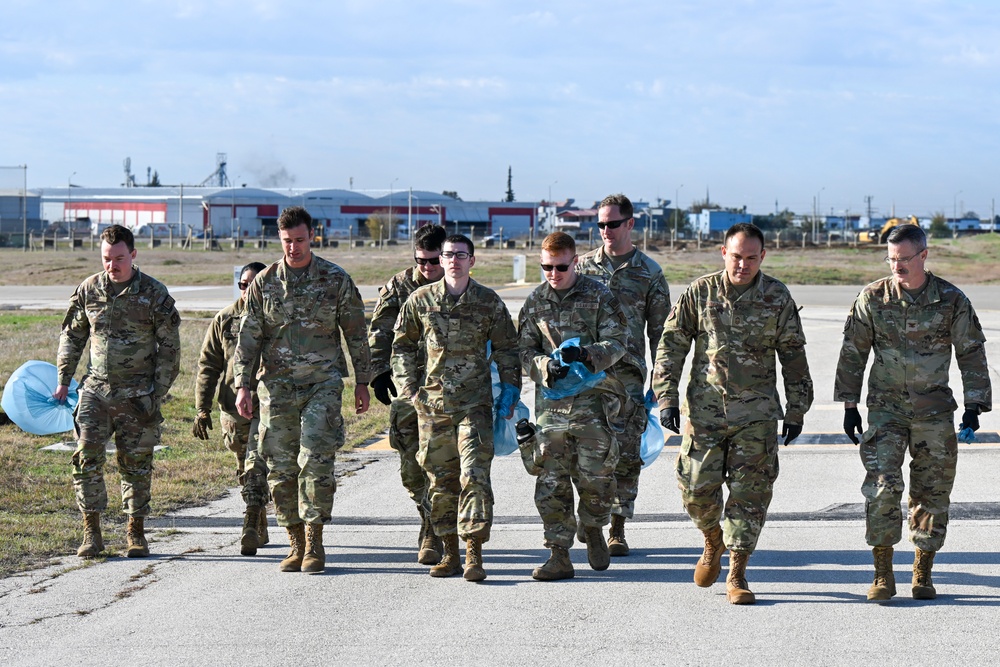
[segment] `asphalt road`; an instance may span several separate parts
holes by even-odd
[[[727,605],[722,580],[710,589],[699,589],[690,581],[701,538],[682,513],[671,465],[677,450],[669,447],[642,475],[636,520],[627,525],[634,554],[601,573],[589,569],[583,547],[571,550],[578,576],[569,582],[533,582],[529,572],[547,556],[532,499],[533,483],[515,456],[496,459],[493,470],[496,522],[483,554],[489,578],[481,584],[431,578],[415,560],[417,516],[398,478],[398,460],[392,451],[362,449],[350,455],[357,470],[341,479],[332,525],[326,528],[327,570],[323,575],[283,574],[276,567],[287,551],[287,537],[272,521],[272,543],[252,558],[238,555],[242,505],[235,491],[223,500],[156,521],[149,560],[112,559],[82,567],[72,555],[44,569],[0,580],[0,662],[13,665],[142,663],[151,665],[376,664],[502,665],[596,663],[619,665],[736,663],[748,665],[797,664],[995,664],[1000,646],[995,627],[1000,607],[1000,494],[996,412],[983,415],[982,444],[962,445],[948,541],[935,562],[936,601],[913,601],[908,590],[912,545],[900,543],[895,561],[899,593],[889,604],[868,603],[864,596],[871,579],[871,555],[865,543],[861,483],[863,472],[855,447],[836,443],[843,408],[829,400],[843,318],[857,288],[793,288],[802,312],[817,397],[801,442],[780,450],[781,469],[768,522],[747,574],[759,601],[753,608]],[[990,359],[1000,360],[1000,311],[994,289],[969,290],[988,334]],[[514,313],[528,288],[503,288]],[[0,288],[0,306],[8,302],[21,288]],[[177,300],[187,309],[187,290]]]

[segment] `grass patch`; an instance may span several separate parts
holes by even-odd
[[[74,556],[82,535],[82,526],[72,487],[70,460],[71,452],[40,452],[42,446],[71,439],[71,435],[36,436],[25,433],[13,424],[0,426],[0,469],[4,469],[4,482],[0,487],[0,577],[49,563],[52,558]],[[190,433],[194,418],[194,398],[197,358],[210,319],[183,316],[181,329],[182,357],[181,371],[161,409],[164,417],[162,444],[170,446],[155,455],[152,483],[152,516],[159,516],[183,508],[198,506],[218,498],[235,485],[235,457],[222,444],[217,411],[213,418],[216,427],[211,441],[199,441]],[[62,314],[48,313],[35,314],[0,312],[0,368],[6,369],[0,376],[5,383],[13,369],[31,358],[55,362]],[[344,410],[348,447],[357,445],[388,426],[388,409],[373,399],[369,413],[358,417],[353,410],[354,379],[345,381]],[[110,455],[104,468],[110,506],[101,523],[108,552],[123,550],[125,519],[120,506],[120,477],[115,457]],[[77,377],[81,376],[86,362],[81,362]]]

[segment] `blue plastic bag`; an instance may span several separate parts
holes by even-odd
[[[542,387],[541,391],[544,398],[551,400],[556,400],[578,395],[589,389],[594,388],[604,380],[607,374],[603,371],[593,373],[581,362],[577,361],[567,364],[562,359],[562,349],[573,346],[579,346],[580,340],[578,336],[565,341],[549,355],[563,366],[569,366],[569,371],[566,377],[556,381],[553,387]]]
[[[645,407],[647,414],[647,424],[641,440],[640,456],[643,463],[642,468],[646,468],[654,462],[664,447],[665,441],[664,432],[659,420],[659,410],[655,399],[647,392],[645,403]]]
[[[78,383],[74,378],[71,382],[67,399],[64,403],[59,403],[52,395],[58,383],[58,370],[52,363],[32,360],[25,363],[12,374],[6,383],[0,405],[13,422],[24,431],[37,435],[47,435],[66,432],[73,430],[73,412],[78,401]]]
[[[976,438],[975,433],[970,427],[964,427],[959,431],[958,438],[959,442],[970,444],[976,442]]]
[[[520,419],[528,419],[531,415],[526,405],[520,399],[520,393],[517,387],[500,381],[498,370],[495,362],[490,363],[493,399],[493,422],[494,456],[506,456],[518,450],[515,426]],[[509,420],[504,418],[510,409],[510,405],[515,405],[513,417]],[[490,354],[491,347],[488,341],[486,354]]]

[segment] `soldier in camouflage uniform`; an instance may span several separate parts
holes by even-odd
[[[835,380],[834,400],[845,402],[844,430],[856,445],[864,424],[856,405],[860,400],[863,378],[870,351],[875,359],[869,377],[867,400],[869,427],[861,436],[860,454],[867,473],[861,489],[866,500],[866,540],[873,549],[876,576],[867,594],[868,600],[889,600],[896,592],[892,567],[893,547],[902,537],[903,462],[907,449],[910,453],[909,537],[915,548],[911,594],[918,599],[933,599],[937,595],[930,576],[934,555],[943,545],[947,530],[950,495],[955,477],[958,452],[953,415],[958,406],[949,387],[949,370],[953,347],[964,385],[963,426],[979,430],[979,414],[991,410],[992,398],[983,331],[970,301],[957,287],[923,270],[928,252],[925,232],[916,225],[899,225],[889,235],[887,260],[893,275],[868,285],[857,298],[847,321]]]
[[[429,570],[432,577],[449,577],[462,570],[458,550],[459,536],[466,541],[465,580],[480,581],[486,578],[481,555],[482,544],[489,540],[493,516],[493,497],[490,475],[493,453],[491,358],[496,362],[501,382],[519,393],[521,382],[517,359],[517,336],[507,308],[498,294],[468,277],[475,260],[473,243],[462,234],[447,237],[441,254],[445,269],[444,280],[417,289],[404,304],[397,321],[391,361],[394,375],[399,378],[401,395],[409,397],[417,411],[419,435],[418,461],[429,476],[432,525],[443,546],[441,561]],[[512,404],[505,418],[514,415]],[[487,343],[492,349],[491,357],[487,356]]]
[[[627,363],[620,363],[616,373],[625,386],[629,397],[629,414],[624,431],[618,439],[620,459],[615,471],[616,495],[613,505],[608,543],[610,556],[628,556],[629,549],[624,530],[625,520],[633,518],[639,478],[643,462],[640,455],[642,436],[647,424],[645,405],[647,339],[653,362],[670,304],[669,289],[659,265],[635,247],[630,237],[635,223],[632,203],[624,194],[615,194],[604,198],[599,207],[598,224],[603,242],[602,246],[582,256],[576,272],[599,280],[615,294],[626,316],[630,329]]]
[[[258,419],[245,419],[237,410],[233,371],[233,359],[238,339],[240,323],[245,307],[245,293],[257,274],[267,266],[254,261],[241,269],[239,284],[241,295],[239,299],[216,314],[206,334],[199,357],[195,403],[197,414],[192,431],[194,436],[203,440],[209,440],[208,431],[212,429],[211,412],[213,400],[217,392],[224,443],[237,457],[237,478],[242,487],[242,496],[246,506],[241,541],[241,555],[255,555],[259,546],[268,543],[266,507],[269,497],[266,479],[268,471],[257,446]],[[252,392],[254,404],[254,414],[257,415],[256,392]]]
[[[107,508],[107,493],[103,475],[106,441],[114,434],[121,479],[123,509],[128,518],[127,557],[144,557],[150,555],[144,532],[144,519],[150,512],[150,491],[154,449],[160,443],[162,418],[160,407],[179,371],[180,360],[179,317],[172,298],[163,284],[144,274],[132,263],[136,256],[132,231],[114,224],[102,233],[101,253],[105,270],[86,279],[74,292],[62,327],[58,355],[58,385],[53,394],[58,401],[66,400],[68,388],[88,341],[90,345],[90,358],[77,409],[78,444],[72,458],[75,494],[84,520],[84,539],[76,555],[86,558],[97,556],[104,549],[99,514]]]
[[[287,207],[277,219],[284,257],[261,272],[249,287],[233,366],[239,413],[247,419],[254,418],[252,390],[256,387],[260,405],[259,447],[270,470],[268,480],[278,524],[287,528],[292,551],[280,564],[280,571],[322,572],[325,568],[325,553],[322,538],[323,524],[330,521],[335,489],[335,456],[346,440],[340,403],[347,369],[342,343],[341,331],[352,361],[356,382],[354,397],[356,414],[366,413],[369,403],[370,356],[362,298],[350,276],[340,267],[311,253],[312,218],[303,207]],[[260,363],[259,381],[255,370]]]
[[[573,237],[558,231],[543,239],[540,256],[546,280],[528,296],[519,314],[519,338],[522,371],[536,384],[535,411],[538,426],[535,462],[541,469],[535,484],[535,503],[544,524],[545,545],[551,550],[550,558],[531,574],[537,580],[571,579],[575,574],[568,552],[575,536],[587,545],[588,562],[594,570],[606,570],[611,560],[601,528],[609,522],[615,495],[614,470],[618,461],[618,443],[628,416],[627,393],[616,372],[620,365],[635,362],[627,357],[628,329],[624,313],[614,294],[597,280],[576,274],[578,259]],[[608,374],[600,384],[577,395],[555,399],[545,399],[541,387],[550,388],[567,376],[569,367],[550,356],[563,342],[579,336],[579,346],[567,346],[560,352],[564,363],[582,362],[590,372]],[[579,493],[578,520],[574,511],[573,484]],[[641,370],[634,367],[631,372],[639,376]]]
[[[418,563],[433,565],[440,561],[440,540],[436,535],[430,522],[430,502],[428,492],[428,477],[417,461],[417,454],[419,443],[417,414],[414,405],[405,394],[398,399],[390,365],[395,324],[403,304],[417,288],[439,281],[445,275],[440,259],[441,249],[447,233],[441,225],[425,225],[416,232],[414,240],[414,260],[416,265],[394,275],[379,291],[379,299],[374,310],[369,328],[369,343],[372,355],[372,390],[377,400],[390,407],[389,445],[400,454],[400,474],[402,482],[416,506],[421,519],[421,527],[418,539]],[[418,353],[417,375],[422,378],[424,365],[423,351]],[[394,400],[390,400],[390,391]]]
[[[684,410],[688,418],[675,468],[686,511],[705,537],[704,553],[695,567],[694,580],[698,586],[710,587],[720,574],[723,546],[731,552],[726,596],[732,604],[753,604],[756,600],[745,579],[745,568],[764,524],[778,470],[777,420],[783,420],[782,436],[786,446],[801,433],[804,416],[813,401],[813,389],[804,348],[805,341],[796,305],[783,284],[759,271],[765,252],[763,235],[755,225],[740,223],[728,229],[722,249],[726,270],[696,279],[675,303],[667,319],[656,357],[653,380],[664,426],[677,434],[680,426],[678,383],[692,340],[695,347]],[[787,405],[783,414],[776,386],[775,355],[781,362]],[[730,491],[723,507],[723,483]],[[719,521],[724,512],[724,526],[720,530]]]

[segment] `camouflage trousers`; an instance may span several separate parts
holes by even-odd
[[[723,529],[725,546],[731,550],[753,552],[764,524],[779,470],[777,450],[777,421],[767,420],[729,428],[710,433],[698,432],[687,422],[676,464],[676,473],[684,507],[699,530],[706,530],[718,524],[724,513]],[[723,505],[723,483],[728,487],[728,497]]]
[[[536,463],[543,469],[536,479],[534,501],[544,526],[545,547],[572,547],[577,529],[577,511],[581,525],[588,527],[601,527],[608,524],[615,495],[615,468],[618,462],[618,442],[605,423],[601,407],[595,405],[594,417],[588,418],[578,414],[566,414],[543,411],[538,419]],[[579,496],[578,509],[574,511],[574,483]]]
[[[902,536],[902,515],[901,504],[904,487],[902,467],[906,451],[910,453],[908,515],[910,541],[921,550],[932,552],[940,550],[945,540],[949,518],[950,496],[956,474],[958,447],[953,412],[938,416],[932,420],[914,420],[883,412],[868,412],[869,425],[860,442],[860,453],[866,472],[862,490],[866,503],[866,541],[871,546],[891,546],[899,542]]]
[[[283,380],[262,380],[257,388],[260,405],[260,450],[270,471],[267,476],[278,525],[287,527],[301,523],[325,523],[330,521],[336,485],[335,474],[335,453],[344,446],[345,438],[344,423],[341,412],[343,382],[338,378],[315,384],[299,385]]]
[[[616,484],[616,491],[611,514],[622,516],[629,519],[633,518],[635,502],[638,494],[639,477],[642,469],[641,448],[642,437],[647,425],[647,413],[645,409],[643,396],[640,392],[638,396],[630,395],[630,406],[631,414],[627,420],[624,432],[616,435],[619,449],[619,460],[614,472]]]
[[[220,425],[226,447],[236,455],[238,465],[237,470],[237,478],[242,488],[241,494],[246,506],[265,506],[270,498],[267,482],[268,469],[263,457],[260,453],[258,445],[259,419],[248,420],[240,415],[231,415],[225,412],[220,412]]]
[[[463,539],[478,537],[484,542],[489,540],[493,517],[493,495],[490,476],[494,454],[491,406],[478,406],[467,410],[450,413],[426,413],[418,410],[419,444],[417,460],[429,478],[430,518],[436,535],[443,536],[457,533]]]
[[[391,447],[400,454],[400,476],[403,485],[416,505],[421,517],[430,516],[429,483],[427,474],[417,460],[419,445],[419,431],[417,413],[411,402],[405,399],[396,399],[391,403],[390,412],[389,442]]]
[[[103,472],[106,459],[106,444],[113,434],[115,438],[116,456],[121,478],[122,509],[129,516],[144,517],[150,513],[151,477],[153,467],[154,447],[160,444],[162,418],[158,400],[152,395],[130,398],[110,399],[85,389],[81,391],[76,414],[76,422],[79,433],[78,445],[72,457],[73,483],[78,507],[83,512],[104,512],[107,507],[107,492]]]

